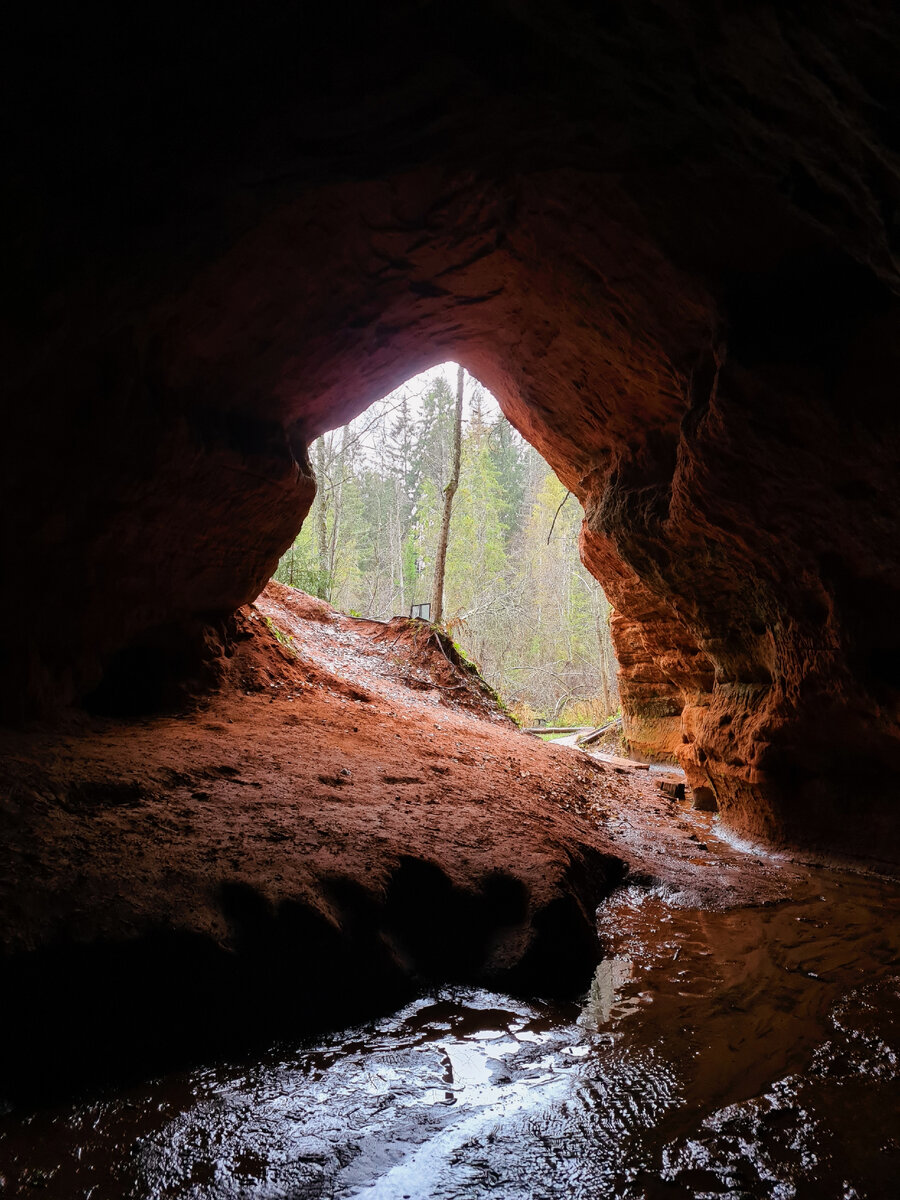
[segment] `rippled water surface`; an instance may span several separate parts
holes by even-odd
[[[560,1007],[479,991],[450,989],[422,998],[393,1016],[296,1048],[281,1048],[253,1065],[220,1064],[52,1111],[8,1113],[0,1119],[0,1194],[68,1198],[173,1197],[284,1200],[305,1197],[437,1198],[495,1196],[508,1200],[619,1197],[900,1197],[900,890],[896,884],[826,871],[810,871],[789,902],[713,913],[691,907],[691,896],[631,885],[608,899],[599,916],[606,953],[584,1006]]]

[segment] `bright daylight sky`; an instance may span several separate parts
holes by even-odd
[[[411,411],[416,414],[421,405],[421,399],[437,377],[443,375],[455,394],[456,387],[458,364],[451,361],[437,365],[411,378],[390,395],[400,400],[405,393],[410,403]],[[471,411],[471,398],[475,387],[480,388],[483,399],[483,413],[486,420],[493,421],[500,412],[499,405],[495,397],[472,376],[466,372],[464,399],[464,420],[469,418]]]
[[[374,426],[376,413],[382,414],[386,406],[399,406],[403,399],[407,399],[411,416],[415,418],[420,412],[424,395],[438,377],[443,375],[455,395],[458,365],[454,362],[449,361],[437,365],[411,378],[371,408],[360,414],[352,424],[362,449],[371,448],[374,432],[371,437],[367,436],[370,425]],[[494,421],[500,413],[499,405],[495,397],[467,372],[465,381],[463,418],[465,423],[471,417],[471,400],[476,387],[480,389],[482,397],[482,410],[485,421]]]

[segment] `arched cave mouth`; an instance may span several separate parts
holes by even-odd
[[[461,367],[464,393],[460,429],[461,468],[456,481],[447,531],[443,625],[458,651],[475,663],[521,724],[588,727],[613,721],[619,708],[616,655],[610,632],[612,609],[599,584],[581,562],[578,546],[583,509],[540,454],[504,415],[497,398]],[[446,361],[423,369],[342,426],[327,429],[308,445],[292,444],[314,474],[317,492],[299,530],[271,578],[318,597],[350,615],[384,621],[402,615],[431,618],[434,601],[434,573],[446,487],[452,473],[458,364]],[[81,701],[90,714],[127,719],[175,712],[191,706],[222,682],[221,657],[230,653],[228,619],[171,624],[149,630],[108,657],[101,678]],[[229,422],[227,440],[250,453],[266,440],[252,422]],[[488,627],[495,613],[505,628]]]
[[[708,35],[684,14],[619,15],[594,23],[575,5],[551,22],[513,4],[479,16],[481,39],[428,3],[412,14],[372,12],[330,52],[338,18],[323,11],[298,39],[290,16],[278,16],[254,49],[238,24],[220,27],[221,52],[211,56],[205,21],[168,27],[160,14],[122,45],[136,69],[107,72],[103,43],[87,26],[70,30],[78,55],[60,45],[20,59],[12,293],[22,298],[13,332],[5,515],[3,563],[17,584],[54,575],[71,585],[65,598],[47,586],[29,599],[29,621],[0,635],[7,717],[43,713],[87,694],[98,711],[166,709],[173,675],[190,675],[198,640],[258,594],[311,502],[306,444],[436,358],[462,357],[585,506],[584,558],[613,601],[624,705],[636,747],[667,749],[748,834],[773,841],[845,845],[843,813],[866,811],[852,831],[853,852],[880,858],[896,841],[890,783],[898,765],[896,597],[896,385],[898,325],[893,148],[883,118],[897,97],[879,40],[848,12],[785,17],[747,39],[729,12],[708,14]],[[834,72],[826,86],[808,57],[834,46]],[[853,788],[854,763],[863,756],[876,787]],[[397,47],[389,72],[373,47]],[[720,42],[735,60],[706,52]]]
[[[594,726],[612,721],[618,708],[617,667],[610,631],[612,610],[599,584],[581,563],[578,547],[583,511],[543,458],[507,420],[494,396],[458,364],[449,361],[418,373],[349,423],[319,435],[307,451],[317,478],[317,494],[301,529],[281,558],[272,579],[315,596],[354,617],[386,621],[398,616],[438,620],[458,651],[474,664],[521,724]],[[441,585],[436,600],[435,577],[440,569]]]
[[[571,420],[571,400],[589,395],[585,366],[576,358],[563,379],[561,364],[550,363],[545,391],[533,376],[514,372],[499,340],[480,340],[458,355],[496,394],[503,415],[585,508],[579,553],[592,579],[602,580],[613,608],[611,629],[628,753],[640,760],[676,763],[686,772],[690,790],[704,809],[719,810],[736,830],[762,842],[797,843],[809,840],[802,812],[813,797],[826,840],[840,827],[840,808],[859,775],[852,753],[792,713],[767,733],[770,714],[784,704],[785,637],[806,623],[843,622],[850,663],[871,707],[894,704],[892,631],[887,629],[892,585],[858,578],[834,547],[818,557],[821,581],[803,579],[795,598],[797,617],[784,623],[772,580],[758,576],[752,556],[742,562],[748,573],[739,585],[722,566],[723,541],[730,531],[690,512],[686,495],[707,469],[691,444],[706,437],[714,409],[720,408],[721,353],[705,350],[691,371],[681,425],[644,428],[631,443],[620,410],[629,393],[620,383],[618,403],[581,430]],[[386,381],[402,380],[407,371],[382,357],[372,371],[348,362],[348,378],[358,380],[359,394],[332,386],[303,416],[287,424],[249,412],[218,412],[205,404],[192,409],[186,426],[191,447],[232,470],[237,462],[275,466],[284,503],[264,502],[265,537],[257,538],[252,520],[234,526],[239,536],[222,551],[231,572],[256,581],[233,601],[249,600],[278,567],[272,548],[285,549],[299,521],[307,531],[316,500],[309,446],[344,420],[366,414]],[[116,632],[82,702],[90,713],[127,719],[185,709],[218,686],[233,649],[233,608],[205,603],[133,633]],[[874,761],[900,762],[900,754],[889,735],[867,730],[864,808],[871,813],[878,809],[883,776]],[[840,492],[851,501],[877,499],[879,491],[840,482]],[[423,375],[437,356],[431,351],[411,360]],[[703,580],[702,604],[686,598],[697,579]],[[627,383],[631,366],[614,364]],[[860,826],[851,842],[868,843]],[[850,724],[867,720],[855,711]]]

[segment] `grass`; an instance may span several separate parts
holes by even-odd
[[[265,625],[278,641],[282,645],[295,654],[297,653],[292,636],[284,631],[273,621],[268,616],[263,616],[262,620]]]

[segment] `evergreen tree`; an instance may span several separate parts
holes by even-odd
[[[527,491],[529,453],[539,460],[538,455],[513,428],[501,413],[490,427],[489,446],[500,488],[500,518],[508,538],[512,537],[519,525]]]
[[[543,461],[502,416],[488,417],[480,387],[472,388],[469,419],[460,440],[460,474],[447,541],[442,614],[457,641],[507,700],[517,700],[529,712],[560,716],[557,709],[598,721],[616,707],[615,659],[609,633],[610,608],[600,587],[579,561],[577,543],[582,514],[573,496],[560,508],[567,491]],[[345,610],[380,619],[408,612],[410,604],[425,601],[431,593],[447,485],[451,477],[456,396],[443,375],[432,380],[416,410],[405,393],[382,400],[345,428],[323,436],[309,450],[318,475],[318,493],[309,517],[276,571],[276,579],[328,599]]]

